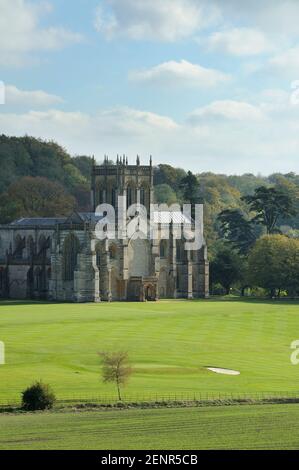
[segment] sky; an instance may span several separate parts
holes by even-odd
[[[28,135],[57,141],[73,155],[94,155],[99,162],[105,154],[114,160],[117,154],[126,154],[132,164],[139,154],[142,162],[147,163],[151,154],[155,164],[166,163],[197,172],[209,171],[230,174],[252,173],[265,175],[276,172],[299,172],[299,0],[291,0],[134,0],[0,0],[0,118],[0,133],[19,136]]]

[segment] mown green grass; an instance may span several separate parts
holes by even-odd
[[[299,449],[299,405],[243,405],[237,406],[178,409],[161,409],[66,413],[49,413],[25,415],[0,415],[0,449],[102,449],[106,450],[139,449],[200,449]]]
[[[281,391],[299,391],[299,368],[290,363],[290,343],[299,337],[299,304],[295,302],[231,301],[163,301],[155,303],[50,304],[44,303],[0,303],[0,341],[5,341],[7,365],[0,366],[0,401],[18,399],[23,388],[39,378],[51,384],[59,398],[76,397],[91,399],[97,396],[115,393],[114,386],[101,383],[98,350],[128,350],[134,367],[134,373],[126,391],[127,395],[145,397],[154,394],[161,395],[204,392],[225,393],[247,393]],[[215,366],[240,370],[241,376],[223,376],[207,371],[205,366]]]

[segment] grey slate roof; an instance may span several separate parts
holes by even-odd
[[[11,226],[24,226],[28,227],[45,226],[51,226],[55,227],[55,225],[65,222],[65,218],[21,218],[9,224]]]

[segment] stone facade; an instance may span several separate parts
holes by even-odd
[[[107,203],[118,209],[118,196],[123,196],[128,206],[142,204],[150,215],[150,206],[153,201],[153,171],[152,164],[143,167],[137,157],[136,165],[128,165],[127,159],[117,159],[116,165],[110,165],[106,159],[104,165],[93,167],[91,198],[94,213],[75,213],[66,218],[21,219],[9,225],[0,226],[0,297],[16,299],[46,299],[56,301],[91,302],[108,301],[135,301],[156,300],[160,298],[195,298],[208,296],[209,270],[206,245],[197,251],[185,251],[181,240],[177,239],[177,234],[181,227],[181,220],[173,220],[169,227],[162,219],[155,239],[121,238],[98,240],[96,230],[97,223],[105,216],[96,209],[99,205]],[[169,239],[163,239],[163,235],[168,226]],[[134,217],[133,213],[128,215],[127,222]],[[116,229],[120,222],[116,219]]]

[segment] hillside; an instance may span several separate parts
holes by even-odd
[[[91,156],[72,156],[63,148],[56,143],[27,136],[19,138],[0,135],[0,223],[7,223],[21,216],[39,216],[66,215],[73,209],[90,211],[90,179],[92,160]],[[232,209],[239,208],[246,211],[244,204],[241,200],[242,196],[252,194],[257,186],[279,184],[293,194],[294,198],[298,198],[299,188],[299,175],[291,173],[285,175],[275,174],[265,177],[248,174],[239,176],[235,175],[218,175],[211,173],[196,174],[199,189],[195,199],[205,203],[205,228],[207,241],[212,249],[214,244],[220,236],[217,220],[217,215],[225,209]],[[170,204],[177,202],[181,203],[186,202],[182,188],[182,182],[187,174],[187,169],[174,168],[170,165],[161,164],[155,167],[154,174],[155,194],[157,202]],[[282,223],[285,232],[299,229],[299,218],[295,217]],[[26,196],[29,187],[29,193],[34,192],[36,200],[41,199],[41,203],[34,204],[34,211],[31,202],[27,205]],[[57,204],[47,204],[50,194],[59,195],[59,200]],[[56,209],[57,213],[53,214]]]

